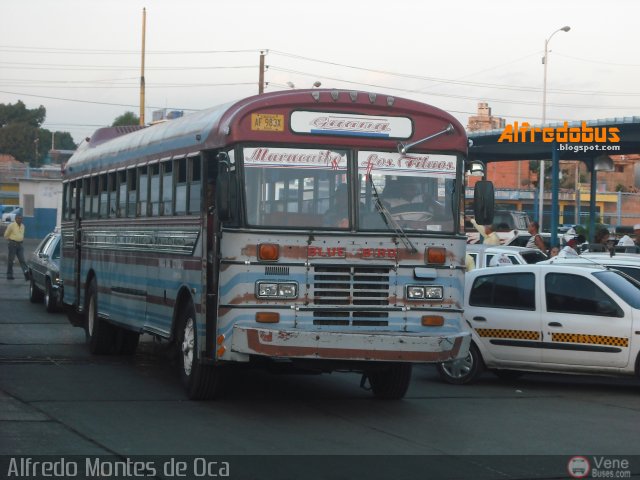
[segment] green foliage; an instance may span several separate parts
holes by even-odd
[[[126,126],[139,125],[140,121],[139,117],[132,112],[128,111],[123,114],[117,117],[113,122],[112,126]]]
[[[3,128],[8,125],[13,124],[24,124],[27,126],[35,128],[39,128],[44,121],[46,116],[46,110],[44,106],[41,106],[35,109],[27,109],[25,105],[22,101],[18,101],[15,105],[9,104],[0,104],[0,128]]]
[[[0,153],[11,155],[19,161],[33,161],[35,158],[35,146],[34,142],[37,137],[38,129],[23,122],[17,123],[9,123],[0,128]]]
[[[8,154],[22,162],[30,162],[32,166],[39,166],[52,147],[52,131],[40,128],[46,117],[46,110],[44,106],[33,109],[27,109],[23,101],[19,101],[15,104],[0,104],[0,154]],[[75,150],[76,146],[70,132],[55,132],[55,149]]]

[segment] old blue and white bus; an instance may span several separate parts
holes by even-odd
[[[222,393],[233,366],[275,364],[319,372],[346,370],[363,372],[363,384],[380,398],[401,398],[407,392],[413,363],[440,362],[466,356],[470,339],[461,328],[466,239],[460,225],[467,141],[465,130],[450,114],[423,103],[376,93],[316,89],[277,92],[250,97],[146,128],[109,128],[98,130],[67,163],[64,180],[61,274],[64,288],[63,300],[73,324],[85,328],[92,354],[133,353],[143,332],[176,344],[182,380],[191,399],[211,398]]]

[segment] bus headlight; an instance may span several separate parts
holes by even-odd
[[[406,288],[406,298],[409,300],[443,300],[443,287],[441,286],[408,285]]]
[[[281,299],[290,299],[297,298],[298,294],[298,284],[295,282],[266,282],[260,281],[256,283],[256,295],[258,298]]]

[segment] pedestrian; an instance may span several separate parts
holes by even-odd
[[[560,251],[560,247],[558,246],[554,246],[550,248],[549,253],[549,257],[552,258],[558,255]]]
[[[528,224],[528,231],[531,236],[528,241],[526,245],[527,248],[536,248],[544,252],[546,251],[546,246],[543,239],[539,233],[539,226],[538,222],[533,221]]]
[[[4,234],[4,238],[8,240],[7,278],[10,280],[14,279],[13,272],[13,267],[14,259],[17,257],[24,274],[25,280],[29,280],[28,268],[24,258],[24,254],[23,243],[25,231],[25,227],[22,221],[23,219],[22,215],[15,215],[15,220],[7,227]]]
[[[476,223],[475,219],[469,217],[465,217],[465,219],[471,222],[474,227],[480,234],[483,240],[482,244],[491,245],[501,245],[500,237],[496,233],[493,225],[480,225]]]

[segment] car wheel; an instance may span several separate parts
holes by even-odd
[[[500,380],[507,381],[513,381],[521,377],[525,372],[514,370],[493,370],[493,372]]]
[[[51,283],[47,277],[44,296],[44,300],[47,312],[52,313],[57,310],[57,300],[56,295],[53,291]]]
[[[36,286],[33,279],[33,275],[31,273],[30,277],[29,294],[29,298],[31,303],[38,303],[42,302],[43,298],[43,294],[41,290]]]
[[[376,398],[385,399],[400,399],[404,397],[409,387],[412,373],[412,365],[407,363],[393,364],[387,368],[380,370],[373,370],[366,373],[373,393]]]
[[[114,326],[99,318],[98,314],[97,295],[97,287],[95,279],[92,279],[87,290],[86,297],[85,320],[86,330],[88,338],[89,349],[92,354],[109,354],[113,352],[116,331]]]
[[[442,379],[447,383],[459,385],[471,383],[484,371],[484,363],[478,349],[474,343],[471,343],[468,355],[461,359],[439,364],[437,366],[438,371]]]
[[[178,330],[177,335],[178,359],[181,379],[190,400],[204,400],[217,398],[222,394],[224,385],[224,372],[218,367],[202,364],[198,357],[198,341],[195,311],[193,306],[190,302],[180,309],[177,326]]]

